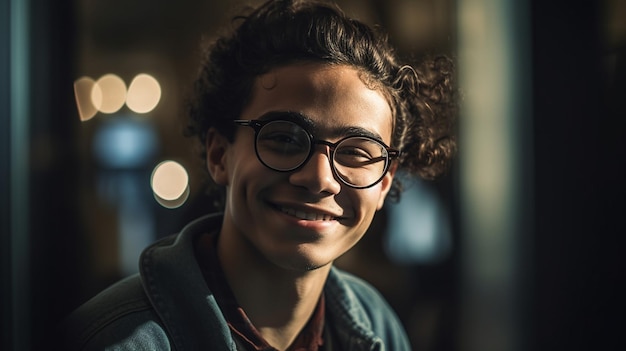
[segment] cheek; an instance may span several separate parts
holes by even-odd
[[[396,168],[395,169],[395,165],[384,177],[381,181],[380,186],[380,191],[378,199],[377,210],[380,210],[383,206],[387,195],[391,189],[393,182],[394,177]]]
[[[380,183],[372,188],[356,190],[352,190],[354,192],[350,198],[350,202],[357,214],[357,217],[362,221],[370,221],[376,211],[380,208],[381,198],[383,195],[381,191]]]
[[[260,173],[256,164],[256,159],[254,152],[250,153],[243,150],[235,150],[231,149],[230,161],[227,166],[229,182],[228,181],[227,192],[228,200],[232,202],[237,198],[245,196],[246,189],[252,185]]]
[[[228,151],[228,155],[230,162],[227,164],[231,181],[231,186],[233,180],[238,180],[250,178],[250,175],[254,175],[257,170],[255,169],[262,165],[258,162],[254,148],[254,146],[246,142],[241,141],[233,144],[233,146]],[[237,135],[236,138],[242,138],[246,136]]]
[[[282,180],[283,174],[275,172],[262,165],[258,160],[254,151],[242,150],[235,150],[234,153],[238,156],[229,165],[229,185],[227,188],[227,195],[232,204],[235,200],[240,206],[245,206],[260,196],[274,185]]]

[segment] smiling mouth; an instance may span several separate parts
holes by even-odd
[[[283,213],[303,220],[316,221],[329,221],[336,220],[337,218],[327,214],[316,213],[312,213],[285,207],[279,207],[278,209]]]

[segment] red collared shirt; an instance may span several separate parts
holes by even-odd
[[[277,351],[261,335],[251,322],[242,308],[238,303],[228,284],[216,254],[217,234],[204,234],[198,238],[195,253],[207,285],[212,292],[232,332],[239,337],[239,341],[249,350],[258,351]],[[325,309],[324,295],[322,294],[311,318],[289,348],[288,351],[323,351],[323,336]]]

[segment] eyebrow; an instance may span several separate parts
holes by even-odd
[[[333,136],[339,137],[340,136],[364,136],[372,138],[377,140],[384,144],[382,137],[377,133],[371,131],[367,129],[360,127],[348,126],[346,127],[340,128],[333,132]]]
[[[271,111],[258,118],[260,120],[272,120],[279,119],[291,121],[300,125],[303,127],[315,136],[319,132],[319,128],[311,118],[302,113],[291,111]],[[377,133],[362,127],[354,126],[345,126],[343,127],[335,128],[330,131],[331,137],[356,136],[364,136],[372,138],[384,143],[382,137]]]

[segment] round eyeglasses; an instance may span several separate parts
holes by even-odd
[[[291,172],[303,167],[313,154],[315,150],[314,145],[318,144],[328,146],[330,166],[336,178],[350,187],[360,189],[371,187],[381,181],[389,168],[391,161],[399,156],[400,152],[390,148],[382,142],[372,137],[355,135],[345,137],[334,143],[322,140],[318,140],[307,130],[303,126],[288,120],[274,119],[276,120],[234,120],[234,124],[250,127],[255,130],[255,151],[260,162],[270,169],[281,172]]]

